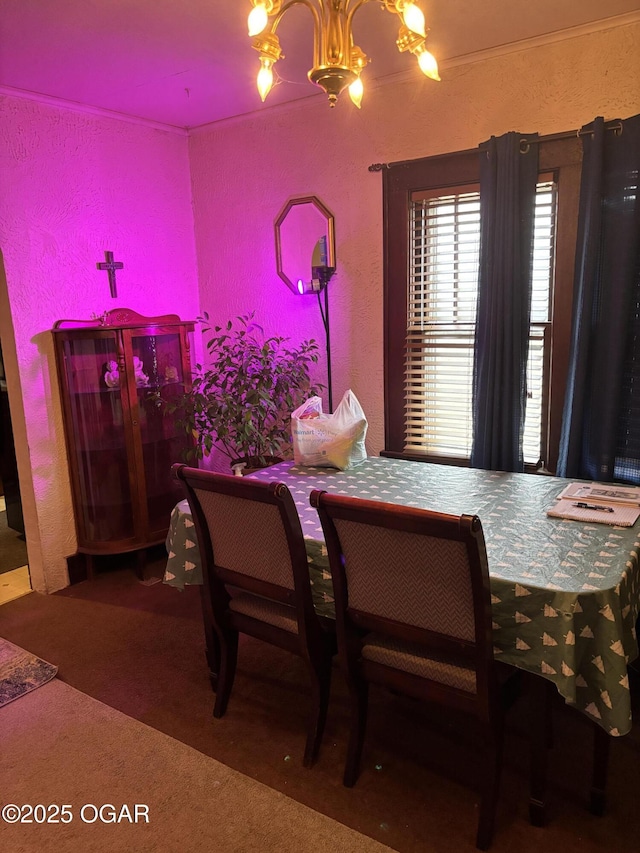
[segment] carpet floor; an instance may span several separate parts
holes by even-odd
[[[19,568],[27,564],[27,551],[24,536],[11,528],[8,527],[6,511],[0,511],[0,574]]]
[[[476,767],[473,746],[451,720],[428,719],[419,705],[381,691],[372,691],[361,775],[354,789],[343,788],[342,777],[348,731],[348,694],[339,670],[334,671],[327,729],[317,765],[309,771],[302,766],[307,714],[307,680],[302,662],[289,654],[248,638],[242,638],[235,686],[226,716],[218,721],[212,718],[213,698],[206,669],[198,587],[188,588],[182,593],[161,583],[146,586],[137,581],[131,564],[99,571],[96,578],[48,596],[34,593],[0,606],[0,635],[59,666],[58,677],[73,687],[289,797],[401,853],[462,853],[474,851],[478,798],[473,785]],[[554,709],[555,741],[549,768],[549,824],[539,829],[528,822],[528,775],[527,704],[524,696],[509,713],[502,784],[492,851],[527,853],[637,853],[640,830],[636,812],[640,769],[640,735],[637,725],[627,737],[612,740],[607,811],[600,819],[587,812],[592,752],[591,722],[559,701]],[[638,683],[632,682],[635,711],[640,715]],[[312,844],[300,849],[304,853],[321,849]],[[189,807],[197,810],[200,791]],[[163,559],[152,570],[162,572]]]
[[[3,849],[15,853],[75,853],[82,851],[117,853],[164,851],[195,853],[263,853],[268,850],[295,853],[308,849],[309,838],[314,839],[314,849],[339,853],[390,853],[390,849],[157,731],[54,679],[38,690],[0,710],[2,745],[0,764],[3,804],[68,805],[63,815],[55,809],[35,810],[29,823],[8,823],[13,812],[8,811],[2,830]],[[46,823],[47,816],[57,822]]]

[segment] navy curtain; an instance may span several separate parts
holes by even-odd
[[[584,147],[574,285],[573,327],[567,388],[563,416],[558,472],[562,476],[607,481],[620,480],[640,484],[640,203],[638,186],[640,174],[640,115],[618,122],[606,124],[601,117],[582,129]]]
[[[523,143],[521,134],[510,132],[498,138],[494,137],[480,146],[480,187],[481,209],[479,285],[475,339],[473,395],[473,442],[470,465],[479,468],[508,471],[524,471],[522,439],[526,401],[526,371],[529,341],[533,236],[536,186],[538,173],[538,144]]]

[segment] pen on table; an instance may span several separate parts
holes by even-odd
[[[595,510],[607,512],[614,512],[614,508],[607,506],[585,503],[587,502],[578,502],[573,504],[573,506],[579,508]]]

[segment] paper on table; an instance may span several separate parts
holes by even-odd
[[[631,506],[619,504],[612,504],[608,505],[612,512],[581,507],[576,506],[576,500],[560,499],[547,511],[547,516],[592,523],[603,523],[616,526],[631,527],[640,516],[640,508],[636,506]]]
[[[558,495],[558,499],[569,498],[579,501],[585,501],[595,503],[608,503],[640,506],[640,488],[627,486],[621,486],[611,483],[599,483],[595,482],[587,483],[574,482],[570,484]]]

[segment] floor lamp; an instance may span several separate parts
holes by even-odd
[[[317,291],[318,302],[325,332],[325,338],[327,369],[327,387],[329,412],[333,413],[332,382],[330,332],[328,290],[327,286],[329,281],[335,272],[335,268],[324,266],[312,266],[312,288],[317,284]],[[324,293],[324,300],[321,298]]]

